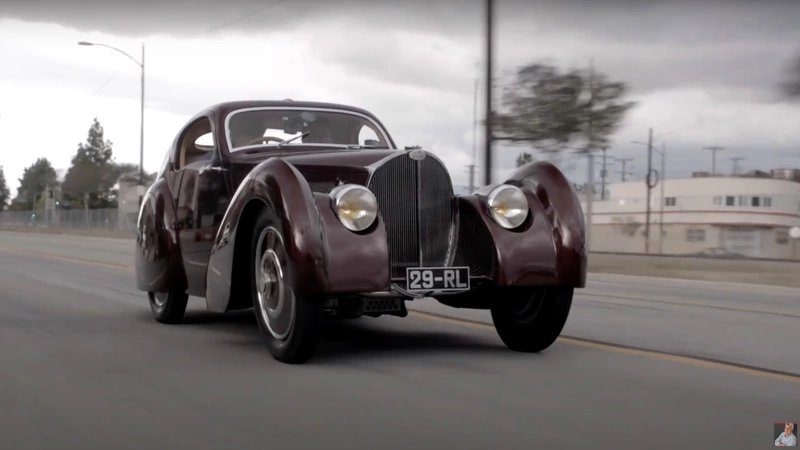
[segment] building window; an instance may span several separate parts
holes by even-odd
[[[687,229],[686,234],[686,240],[690,242],[701,242],[705,241],[706,237],[705,229]]]
[[[665,197],[665,206],[676,206],[676,198],[674,197]]]
[[[772,201],[771,197],[763,197],[762,207],[772,207]]]
[[[735,197],[733,196],[726,196],[726,198],[725,202],[726,206],[735,206]]]
[[[738,206],[747,206],[748,202],[748,197],[744,196],[739,196],[738,199]]]
[[[751,206],[756,207],[760,206],[760,197],[755,196],[751,198]]]
[[[720,196],[717,196],[713,197],[713,204],[716,206],[721,206],[722,204],[722,197]]]
[[[785,245],[789,243],[789,235],[788,231],[776,231],[776,238],[775,243],[781,245]]]

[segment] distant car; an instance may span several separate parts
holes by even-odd
[[[183,320],[188,296],[204,297],[209,311],[223,312],[253,307],[259,328],[274,359],[288,363],[307,362],[316,348],[320,320],[386,315],[407,316],[405,301],[429,296],[452,307],[489,309],[499,336],[510,349],[534,353],[549,347],[560,334],[569,314],[574,288],[586,287],[586,262],[583,213],[576,194],[563,174],[553,165],[541,161],[521,167],[503,183],[484,187],[469,195],[455,196],[447,168],[436,156],[419,148],[398,149],[381,122],[368,111],[350,106],[286,100],[219,103],[199,113],[180,130],[167,152],[160,173],[143,200],[137,224],[136,279],[138,290],[147,291],[155,320],[173,324]]]

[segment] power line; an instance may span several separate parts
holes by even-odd
[[[89,97],[93,97],[99,93],[101,91],[109,84],[119,75],[122,70],[122,68],[120,68],[91,94],[90,93]]]
[[[238,23],[242,21],[258,14],[265,10],[278,5],[287,0],[280,0],[261,7],[237,18],[214,27],[205,31],[205,33],[211,33],[227,27]]]

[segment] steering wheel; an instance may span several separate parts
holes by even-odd
[[[280,138],[272,136],[260,136],[262,137],[255,138],[248,141],[244,144],[245,146],[263,142],[265,141],[284,142],[284,140]]]

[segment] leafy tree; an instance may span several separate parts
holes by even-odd
[[[84,200],[88,198],[88,207],[93,208],[106,208],[114,206],[112,189],[118,178],[118,170],[113,160],[113,145],[111,141],[104,138],[104,129],[96,117],[88,132],[86,141],[80,144],[64,179],[63,190],[67,198],[73,206],[82,207],[86,205]]]
[[[27,210],[34,209],[34,202],[40,198],[45,191],[47,187],[55,187],[57,184],[57,174],[51,163],[45,158],[38,158],[32,165],[24,169],[23,175],[19,180],[19,186],[16,198],[12,202],[11,209],[20,210]]]
[[[800,54],[798,54],[794,60],[790,64],[786,73],[786,78],[781,86],[781,90],[786,97],[790,99],[800,99]]]
[[[0,166],[0,212],[5,208],[10,196],[10,192],[7,185],[3,168],[4,167]]]
[[[609,80],[607,76],[596,72],[590,74],[588,69],[577,69],[561,71],[554,66],[542,63],[533,63],[517,69],[514,78],[504,89],[500,106],[494,114],[494,140],[517,144],[526,144],[544,153],[559,153],[569,147],[584,146],[593,149],[607,145],[610,137],[617,129],[627,113],[636,103],[625,99],[628,89],[626,83]]]
[[[115,174],[116,180],[123,176],[134,177],[138,182],[139,171],[139,167],[137,164],[127,163],[117,163],[115,166]],[[157,173],[143,173],[143,182],[146,186],[152,184],[155,180]]]

